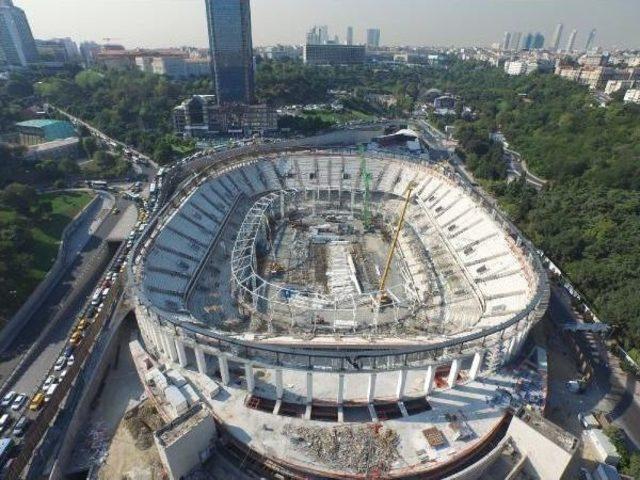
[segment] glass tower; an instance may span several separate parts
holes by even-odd
[[[23,10],[14,6],[11,0],[0,0],[0,64],[6,64],[12,66],[24,66],[38,61],[38,55],[34,39],[26,16]]]
[[[250,0],[205,0],[206,4],[211,60],[211,66],[217,101],[219,105],[234,103],[252,104],[254,99],[254,78],[250,4]]]

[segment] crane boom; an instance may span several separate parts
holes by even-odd
[[[408,205],[410,201],[412,192],[415,186],[412,181],[407,188],[405,202],[398,222],[393,240],[388,254],[384,271],[380,281],[379,296],[380,303],[386,303],[385,300],[388,300],[385,290],[386,284],[390,270],[392,261],[397,244],[400,232],[403,226]]]

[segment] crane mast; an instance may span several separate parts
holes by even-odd
[[[361,178],[364,185],[362,216],[362,220],[365,231],[370,231],[372,224],[372,217],[370,205],[370,192],[371,174],[368,172],[367,167],[366,157],[364,153],[364,149],[361,145],[359,148],[359,154],[361,161],[360,169],[361,171]]]
[[[410,201],[412,192],[416,185],[412,181],[407,187],[405,200],[392,242],[387,258],[383,274],[381,278],[379,290],[379,300],[381,304],[386,304],[390,302],[389,297],[385,290],[394,254],[398,241],[400,232],[403,226],[407,209]]]

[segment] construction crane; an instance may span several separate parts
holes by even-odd
[[[405,201],[401,213],[387,258],[385,268],[381,278],[378,296],[378,299],[381,305],[389,304],[391,300],[385,289],[393,258],[399,237],[399,235],[404,223],[407,208],[411,199],[411,195],[416,186],[415,182],[410,182],[407,188]]]
[[[370,231],[372,224],[372,218],[370,204],[370,192],[371,174],[368,172],[367,167],[366,157],[364,153],[364,147],[360,146],[358,150],[361,161],[360,171],[361,169],[361,178],[364,185],[362,216],[362,220],[365,231]]]

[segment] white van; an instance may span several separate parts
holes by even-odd
[[[92,298],[91,305],[96,306],[99,304],[101,297],[101,290],[99,289],[95,291],[94,294]]]
[[[49,402],[56,389],[58,385],[59,384],[53,384],[46,390],[45,397],[45,402]]]

